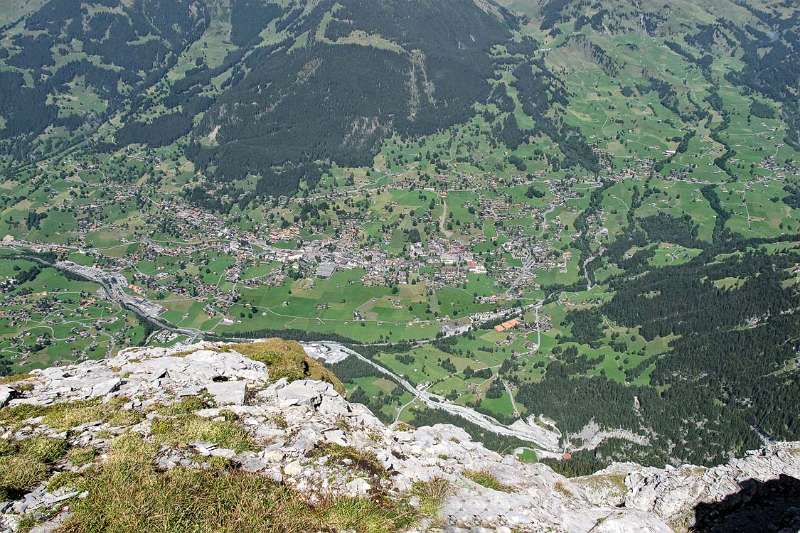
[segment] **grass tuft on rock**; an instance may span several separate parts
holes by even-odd
[[[159,472],[152,463],[159,446],[147,442],[137,435],[125,434],[113,442],[106,461],[86,478],[81,488],[89,492],[87,497],[74,502],[69,516],[60,530],[65,533],[181,531],[250,532],[275,531],[296,532],[342,530],[375,533],[410,528],[421,515],[403,500],[393,503],[381,503],[361,498],[336,498],[310,506],[297,492],[257,474],[215,468],[199,469],[178,468]]]
[[[235,351],[251,359],[264,363],[268,368],[271,380],[277,380],[285,377],[289,382],[304,379],[309,379],[325,381],[333,385],[340,394],[344,394],[344,386],[334,373],[327,369],[320,363],[307,355],[299,342],[273,338],[253,343],[241,343],[228,346],[228,349]]]
[[[141,414],[135,411],[127,411],[120,408],[127,400],[121,397],[117,397],[106,403],[101,403],[99,399],[59,403],[45,406],[24,404],[0,409],[0,425],[18,426],[30,418],[42,417],[42,423],[52,428],[63,430],[94,421],[106,421],[113,425],[122,427],[132,425],[141,421]]]
[[[22,381],[32,378],[32,375],[28,373],[22,374],[13,374],[4,376],[0,376],[0,385],[4,385],[15,384]]]
[[[34,437],[17,441],[11,441],[7,439],[0,440],[0,500],[28,490],[47,478],[51,465],[63,457],[67,449],[65,440],[45,437]]]
[[[59,489],[64,488],[68,488],[79,489],[82,485],[84,478],[81,474],[70,471],[62,471],[56,473],[48,480],[46,489],[50,492],[54,492]]]
[[[437,477],[426,482],[418,481],[413,484],[411,491],[411,495],[416,496],[419,501],[419,511],[425,516],[436,516],[445,500],[451,491],[450,483],[445,479]]]
[[[89,446],[85,447],[75,447],[70,449],[67,455],[68,460],[75,466],[81,466],[92,462],[96,455],[96,450]]]
[[[505,484],[500,481],[490,472],[486,470],[466,470],[462,473],[465,477],[480,485],[493,490],[503,492],[515,492],[515,487]]]
[[[253,449],[253,444],[250,437],[242,425],[238,421],[224,420],[217,421],[204,418],[194,415],[182,415],[170,418],[157,418],[152,421],[151,431],[155,440],[161,443],[167,443],[173,445],[185,445],[193,441],[205,441],[210,442],[220,447],[232,449],[237,452]]]
[[[56,438],[40,437],[33,437],[16,442],[20,453],[34,460],[45,463],[52,463],[63,457],[67,450],[67,444],[65,440]]]
[[[0,456],[0,500],[4,500],[13,495],[27,490],[32,488],[47,477],[48,469],[47,465],[24,455]]]
[[[206,408],[214,406],[209,395],[201,394],[202,395],[187,396],[176,402],[166,405],[161,406],[156,410],[158,414],[165,416],[187,415]]]
[[[358,469],[371,476],[378,477],[385,477],[387,473],[383,466],[373,452],[361,450],[351,446],[344,446],[333,443],[326,443],[314,449],[310,454],[315,457],[327,456],[331,462]]]

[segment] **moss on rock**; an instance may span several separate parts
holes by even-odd
[[[308,379],[325,381],[331,384],[340,394],[344,394],[345,388],[339,379],[319,362],[308,356],[303,348],[298,342],[285,340],[277,338],[273,338],[251,343],[241,343],[232,345],[228,348],[256,361],[262,362],[268,367],[271,379],[277,380],[283,378],[292,381],[303,379]]]

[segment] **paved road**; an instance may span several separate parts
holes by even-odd
[[[204,332],[196,329],[176,327],[160,318],[156,310],[158,306],[143,297],[135,297],[125,292],[122,288],[128,284],[120,274],[106,272],[96,268],[82,266],[69,261],[61,261],[51,262],[37,256],[21,253],[19,257],[69,273],[82,279],[96,283],[100,286],[105,298],[116,302],[122,307],[132,312],[147,322],[158,328],[185,335],[194,340],[203,336]],[[16,249],[23,249],[19,246],[4,245]]]
[[[504,425],[492,417],[478,412],[471,408],[450,403],[446,398],[415,387],[406,380],[393,372],[358,353],[336,342],[303,343],[309,354],[318,358],[327,359],[321,353],[320,346],[326,347],[329,351],[356,357],[370,365],[380,372],[390,377],[427,406],[448,412],[496,434],[517,438],[535,445],[540,456],[557,456],[560,435],[544,428],[519,420],[509,426]],[[96,283],[102,287],[104,295],[158,328],[189,336],[192,340],[202,337],[204,332],[194,329],[177,327],[161,319],[155,310],[157,306],[143,298],[130,296],[123,289],[123,282],[119,274],[105,272],[99,269],[86,267],[67,261],[50,262],[32,255],[24,255],[25,258],[72,274]],[[520,311],[533,307],[542,306],[541,302],[523,307]],[[244,340],[232,337],[225,340]]]
[[[478,412],[471,408],[451,403],[443,397],[415,387],[406,380],[383,366],[336,342],[317,342],[307,343],[303,347],[324,346],[330,350],[339,353],[344,353],[362,360],[380,372],[390,377],[427,406],[435,409],[439,409],[462,418],[467,421],[493,433],[520,439],[535,445],[540,456],[559,456],[559,441],[560,435],[552,431],[519,420],[509,426],[504,425],[492,417]],[[316,350],[308,350],[310,355],[325,359]]]

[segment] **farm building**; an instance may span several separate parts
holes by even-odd
[[[513,328],[520,324],[519,320],[515,318],[504,322],[495,326],[494,329],[498,332],[502,332]]]

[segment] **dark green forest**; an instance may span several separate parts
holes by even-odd
[[[713,464],[723,460],[730,451],[739,454],[760,444],[758,434],[777,440],[795,440],[800,434],[795,406],[800,405],[800,382],[795,371],[800,351],[800,323],[796,313],[800,300],[793,281],[800,255],[791,247],[769,252],[762,247],[777,239],[741,239],[723,227],[728,215],[720,205],[713,186],[703,191],[719,214],[712,244],[699,241],[692,220],[662,215],[635,220],[599,260],[613,262],[626,271],[607,282],[614,293],[610,301],[590,309],[570,311],[564,321],[571,326],[572,336],[561,341],[596,346],[603,336],[604,320],[635,329],[647,340],[673,335],[668,352],[656,358],[650,386],[636,386],[584,375],[595,365],[573,348],[564,350],[548,366],[542,383],[521,383],[518,401],[557,420],[562,431],[576,432],[593,419],[603,427],[621,427],[648,434],[659,444],[648,448],[648,460],[665,462],[671,457],[698,464]],[[621,251],[658,242],[670,242],[704,249],[700,255],[685,264],[658,268],[648,267],[645,255],[623,259]],[[626,371],[628,381],[634,380],[647,365]],[[777,240],[795,242],[800,236],[788,236]],[[730,279],[741,280],[732,286],[723,283]]]

